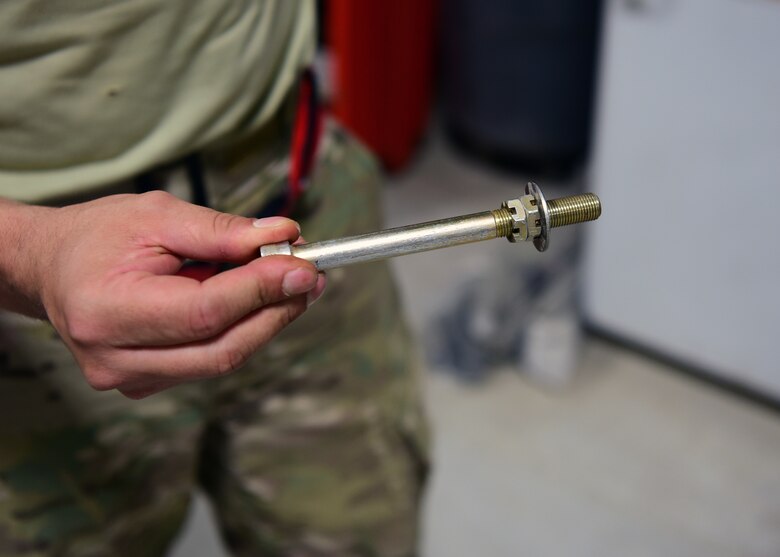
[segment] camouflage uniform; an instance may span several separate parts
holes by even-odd
[[[135,402],[115,392],[96,393],[86,384],[71,355],[48,324],[5,313],[0,320],[0,555],[49,556],[162,556],[184,520],[192,490],[198,482],[212,499],[226,543],[236,556],[409,556],[415,552],[419,504],[427,467],[425,423],[421,413],[413,351],[400,311],[397,294],[386,264],[378,263],[330,272],[327,293],[314,307],[232,376],[191,384]],[[378,228],[378,174],[374,160],[352,140],[331,128],[309,190],[296,216],[309,241],[369,231]],[[262,191],[270,192],[281,183],[269,169]]]

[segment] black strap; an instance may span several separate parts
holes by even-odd
[[[136,190],[138,194],[158,189],[158,180],[155,179],[153,172],[149,171],[138,175],[134,180]]]
[[[193,203],[203,206],[210,207],[209,202],[208,195],[205,184],[205,177],[203,169],[203,164],[200,156],[197,152],[185,158],[184,163],[189,181],[193,198],[192,199]]]
[[[198,205],[209,207],[209,202],[202,160],[197,152],[186,157],[179,162],[175,164],[165,167],[164,172],[168,172],[179,166],[183,166],[189,183],[192,197],[192,202]],[[143,193],[155,190],[161,189],[161,170],[155,169],[139,174],[134,180],[135,188],[138,193]]]

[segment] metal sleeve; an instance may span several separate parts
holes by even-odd
[[[493,213],[489,211],[474,214],[385,230],[362,235],[296,246],[292,247],[292,255],[309,261],[321,270],[331,269],[348,265],[432,250],[450,246],[492,239],[497,237],[496,221]]]

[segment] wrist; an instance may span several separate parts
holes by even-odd
[[[45,207],[26,205],[5,200],[0,200],[0,304],[1,308],[39,318],[47,318],[42,298],[43,285],[46,278],[51,256],[47,248],[49,235],[45,232],[53,215],[58,210]]]

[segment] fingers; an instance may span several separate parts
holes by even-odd
[[[327,285],[327,278],[326,273],[320,272],[318,278],[317,283],[314,289],[310,290],[306,295],[307,304],[307,308],[314,304],[317,300],[321,297],[325,290]]]
[[[201,261],[218,262],[243,263],[257,257],[259,247],[266,244],[286,241],[293,242],[299,237],[300,229],[295,221],[282,217],[270,217],[262,219],[252,219],[220,212],[161,196],[160,201],[163,205],[170,204],[165,212],[170,213],[170,217],[163,217],[156,231],[158,243],[175,254],[185,258]]]
[[[225,374],[241,366],[251,354],[297,317],[322,293],[326,282],[311,263],[294,257],[258,258],[260,245],[299,241],[300,229],[294,221],[280,217],[252,220],[185,203],[167,194],[155,192],[112,201],[112,205],[93,206],[95,219],[102,216],[106,236],[116,241],[94,244],[104,251],[83,249],[80,260],[67,259],[73,272],[60,274],[73,279],[56,292],[55,301],[47,311],[82,368],[90,384],[98,390],[117,389],[130,398],[143,398],[187,380]],[[240,265],[201,281],[176,274],[183,259],[231,263]],[[117,202],[127,204],[129,211],[116,211]]]
[[[117,368],[132,369],[136,377],[148,376],[150,382],[160,382],[160,376],[177,383],[183,381],[226,375],[240,368],[256,350],[265,344],[305,311],[307,304],[305,296],[299,296],[282,302],[263,307],[239,322],[215,338],[179,346],[132,348],[125,349],[116,354],[113,363]],[[149,386],[145,385],[140,387],[135,385],[128,392],[135,394],[146,392]],[[151,383],[152,393],[158,385]]]
[[[220,376],[236,370],[259,348],[265,344],[302,313],[321,296],[326,286],[326,277],[320,273],[315,287],[305,296],[300,296],[272,305],[261,308],[212,340],[167,347],[138,347],[111,349],[94,359],[91,363],[79,362],[91,386],[99,390],[117,389],[130,399],[141,399],[190,380]]]
[[[111,320],[86,318],[87,323],[108,322],[98,331],[88,331],[79,338],[78,331],[70,331],[74,340],[86,343],[103,341],[115,346],[174,345],[212,338],[255,310],[265,306],[316,290],[320,279],[316,269],[309,263],[297,258],[281,256],[257,259],[247,264],[216,275],[202,282],[179,276],[160,276],[145,274],[135,277],[124,277],[122,285],[111,289],[111,296],[103,300],[99,313],[104,314],[112,313],[122,317]]]
[[[112,360],[112,366],[122,365],[131,366],[134,376],[125,387],[119,387],[120,392],[131,399],[141,399],[193,379],[201,379],[223,375],[237,369],[259,348],[267,342],[321,296],[326,286],[326,276],[320,273],[316,287],[305,296],[305,306],[301,302],[302,297],[272,306],[266,306],[210,343],[195,343],[187,346],[121,349],[121,356]]]

